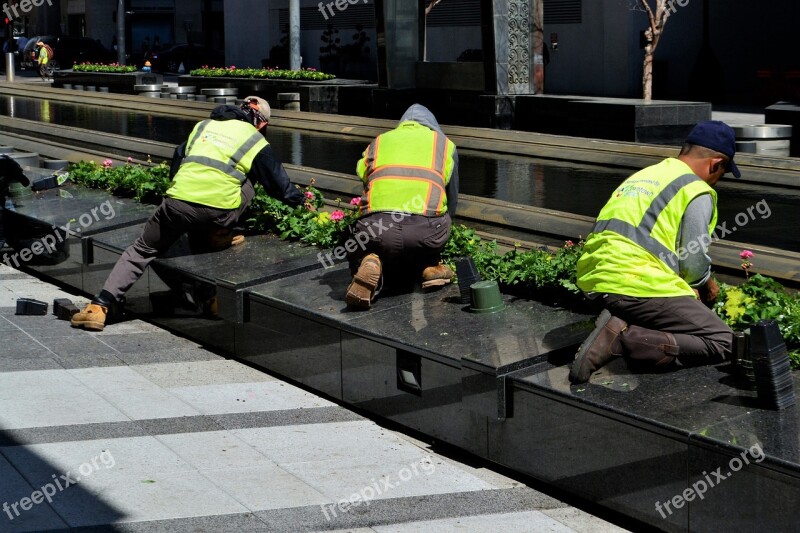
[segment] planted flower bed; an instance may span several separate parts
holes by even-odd
[[[235,78],[268,79],[298,80],[307,81],[323,81],[334,79],[334,75],[323,73],[312,68],[295,70],[263,68],[238,68],[232,66],[219,68],[213,67],[212,68],[206,67],[190,71],[191,76],[219,78]]]
[[[583,251],[582,243],[567,242],[555,251],[548,249],[523,250],[519,246],[501,255],[495,241],[484,241],[471,229],[463,225],[454,225],[443,253],[444,260],[451,263],[458,257],[472,257],[483,279],[497,281],[504,290],[528,298],[577,307],[588,306],[576,284],[576,264]],[[760,320],[773,319],[778,324],[789,352],[793,368],[800,369],[800,296],[789,293],[777,280],[757,274],[751,275],[753,253],[745,250],[741,255],[746,280],[737,286],[720,283],[720,293],[713,310],[734,330],[741,331]],[[322,247],[332,247],[338,244],[347,227],[358,217],[359,197],[353,198],[346,204],[337,198],[337,208],[330,213],[321,210],[325,204],[322,194],[313,187],[313,183],[303,189],[306,199],[304,205],[293,208],[268,196],[260,187],[246,214],[246,230],[254,232],[274,232],[282,238]],[[169,166],[165,163],[150,167],[134,164],[130,158],[124,164],[116,165],[110,159],[98,164],[94,162],[81,162],[70,166],[70,181],[92,188],[103,189],[113,194],[151,203],[159,202],[170,185]]]
[[[74,64],[72,70],[75,72],[109,73],[118,74],[136,72],[137,68],[134,66],[119,65],[118,63],[107,64],[95,64],[86,62],[88,63]]]

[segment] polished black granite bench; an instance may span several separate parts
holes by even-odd
[[[800,415],[796,406],[782,412],[761,408],[754,391],[747,389],[729,364],[685,369],[665,374],[634,374],[619,359],[593,376],[589,384],[578,386],[568,384],[568,365],[544,361],[509,376],[512,418],[489,421],[489,458],[563,489],[666,530],[685,531],[789,531],[795,527],[794,507],[800,499]],[[682,501],[684,491],[694,486],[697,490]],[[700,497],[696,497],[710,481],[714,483]],[[719,468],[724,481],[713,474]],[[678,496],[679,508],[670,502]]]
[[[10,244],[16,242],[17,252],[39,246],[34,243],[54,243],[55,249],[54,253],[41,253],[24,262],[26,267],[61,282],[82,290],[88,290],[83,283],[83,270],[89,259],[88,238],[101,233],[142,223],[156,210],[154,206],[142,204],[133,200],[114,197],[103,191],[87,189],[83,187],[67,183],[59,187],[39,192],[18,188],[13,189],[10,197],[14,204],[14,209],[4,211],[5,229]]]
[[[244,243],[219,252],[192,254],[185,237],[178,242],[161,258],[154,260],[151,267],[126,296],[126,308],[141,313],[155,312],[152,320],[166,327],[231,352],[235,350],[233,343],[233,326],[242,322],[244,309],[243,300],[244,289],[271,280],[323,267],[317,258],[318,249],[294,243],[287,243],[272,235],[247,236]],[[122,252],[141,235],[144,223],[94,235],[91,239],[91,264],[86,266],[84,290],[91,293],[97,293]],[[172,309],[153,309],[151,296],[170,290],[193,298],[217,296],[219,321],[203,320],[198,316],[173,316]],[[163,306],[171,305],[162,301]]]
[[[696,123],[711,118],[711,104],[702,102],[689,102],[653,100],[564,95],[533,95],[529,96],[517,96],[515,100],[515,129],[554,134],[647,143],[680,145]]]
[[[254,364],[283,375],[356,406],[484,456],[487,452],[487,418],[504,417],[505,374],[559,354],[571,356],[592,328],[592,317],[547,307],[536,302],[505,296],[507,308],[495,314],[471,314],[460,301],[458,287],[450,286],[436,292],[417,292],[380,296],[368,311],[347,309],[343,297],[350,278],[349,268],[344,265],[285,278],[246,289],[247,320],[237,331],[237,356]]]

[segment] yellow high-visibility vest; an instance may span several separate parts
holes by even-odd
[[[221,121],[208,119],[197,124],[188,139],[185,156],[171,186],[166,193],[168,197],[222,209],[237,209],[241,202],[241,186],[246,180],[254,158],[268,143],[260,133],[251,125],[243,121],[235,120]]]
[[[681,222],[688,204],[700,195],[709,194],[713,200],[713,214],[709,226],[709,236],[713,233],[717,219],[717,195],[711,187],[692,172],[688,165],[675,158],[669,158],[658,164],[639,171],[621,184],[601,211],[584,248],[584,252],[577,264],[577,286],[585,292],[611,293],[644,298],[655,297],[694,296],[694,292],[679,272],[680,254],[686,252],[677,250]]]
[[[357,172],[365,184],[365,190],[362,213],[382,212],[401,212],[431,216],[439,216],[447,211],[447,199],[445,190],[453,170],[455,145],[445,136],[415,121],[405,121],[393,130],[378,136],[365,151],[357,166]]]

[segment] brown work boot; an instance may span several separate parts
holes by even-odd
[[[362,259],[359,268],[347,290],[345,300],[348,305],[368,309],[374,296],[380,281],[382,269],[379,257],[375,254],[369,254]]]
[[[423,289],[445,285],[451,283],[454,273],[448,266],[443,263],[441,263],[435,266],[430,266],[425,268],[422,273],[422,287]]]
[[[72,327],[81,327],[87,330],[94,331],[101,331],[104,329],[106,318],[108,311],[108,307],[94,303],[90,303],[85,306],[83,310],[72,316],[71,323]]]
[[[596,321],[596,327],[580,347],[570,370],[569,379],[571,383],[584,383],[588,381],[591,374],[615,358],[622,356],[622,347],[620,339],[620,335],[628,326],[626,322],[619,318],[614,316],[607,310],[603,310]]]
[[[673,334],[666,332],[651,330],[636,326],[630,326],[621,337],[621,343],[624,349],[626,358],[638,362],[645,362],[652,365],[655,370],[663,370],[675,360],[680,351]]]
[[[225,228],[218,228],[210,232],[208,236],[208,243],[211,251],[220,251],[236,245],[242,244],[245,239],[243,235],[235,234],[232,230]]]

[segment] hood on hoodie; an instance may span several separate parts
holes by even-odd
[[[412,104],[405,112],[401,118],[398,125],[406,121],[414,121],[419,123],[440,134],[444,135],[444,134],[435,117],[429,109],[420,104]]]
[[[250,123],[249,118],[245,112],[237,106],[227,105],[221,105],[214,108],[209,117],[214,120],[241,120]]]

